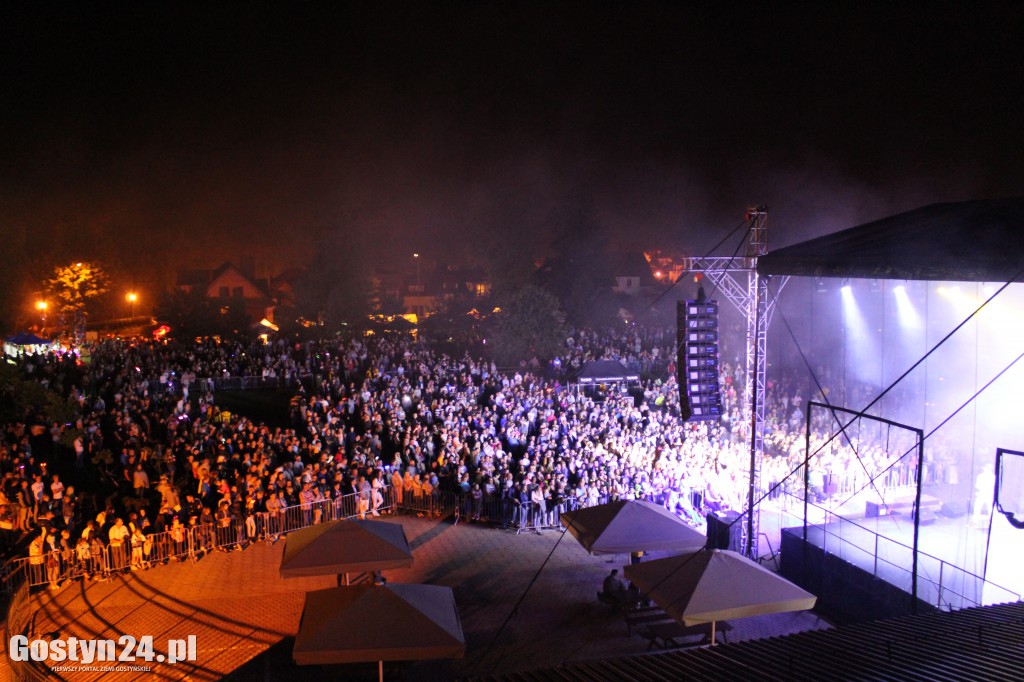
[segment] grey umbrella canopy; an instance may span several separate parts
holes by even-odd
[[[624,573],[643,593],[660,606],[672,617],[687,626],[738,618],[811,609],[817,600],[815,596],[740,554],[726,550],[701,550],[625,567]]]
[[[295,531],[288,535],[280,569],[283,578],[345,574],[392,569],[410,566],[414,560],[402,524],[370,520],[350,519],[319,524]]]
[[[620,500],[564,513],[560,517],[561,521],[586,550],[593,554],[613,554],[663,550],[675,551],[692,550],[706,545],[706,537],[665,508],[643,500]]]
[[[464,657],[465,641],[452,589],[444,586],[409,584],[372,585],[363,584],[307,592],[301,621],[293,650],[293,658],[297,664],[333,664],[395,660],[422,660]]]

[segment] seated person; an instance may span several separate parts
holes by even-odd
[[[602,600],[608,601],[615,604],[622,605],[626,603],[628,599],[628,595],[626,585],[619,576],[619,569],[612,569],[611,573],[603,581]]]

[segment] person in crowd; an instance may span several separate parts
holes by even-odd
[[[76,569],[73,576],[76,578],[80,577],[85,581],[90,580],[92,575],[91,552],[88,539],[81,535],[75,545]]]
[[[111,570],[118,572],[124,569],[128,566],[128,555],[127,551],[130,543],[130,532],[120,517],[117,517],[108,532],[108,540],[111,556]]]
[[[145,559],[145,547],[147,540],[146,536],[139,527],[135,527],[130,536],[131,552],[131,571],[138,571],[149,567]]]

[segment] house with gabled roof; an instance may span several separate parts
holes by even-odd
[[[274,322],[275,310],[281,306],[294,307],[292,285],[299,271],[286,271],[276,277],[265,279],[254,277],[252,259],[243,259],[241,266],[237,266],[230,261],[226,261],[213,270],[183,270],[178,273],[177,288],[187,293],[201,292],[207,298],[226,306],[241,306],[250,322],[256,323],[264,319]]]
[[[616,254],[611,263],[614,282],[611,290],[615,293],[635,296],[640,294],[642,290],[649,290],[656,282],[647,259],[639,252],[626,252]]]

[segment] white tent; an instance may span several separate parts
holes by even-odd
[[[815,596],[738,553],[726,550],[702,550],[628,566],[624,573],[640,590],[676,620],[688,626],[746,617],[811,609],[817,600]]]
[[[383,661],[423,660],[464,657],[465,641],[452,589],[444,586],[409,584],[372,585],[362,584],[308,592],[293,650],[293,658],[298,665],[323,665],[378,661],[380,674],[383,680]]]
[[[407,567],[413,564],[413,556],[402,524],[371,520],[351,519],[317,524],[288,534],[280,569],[283,578],[355,573]]]
[[[679,551],[700,548],[706,544],[706,537],[697,530],[689,526],[677,516],[663,507],[643,500],[621,500],[563,513],[560,517],[562,523],[587,551],[593,554],[623,554],[643,551],[672,550]]]

